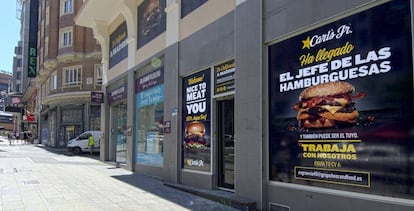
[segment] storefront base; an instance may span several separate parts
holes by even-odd
[[[396,210],[401,211],[411,211],[414,209],[414,205],[412,201],[398,198],[385,197],[359,193],[311,187],[289,184],[281,184],[276,184],[268,187],[268,203],[266,209],[269,210],[309,210],[310,208],[313,210],[333,210],[340,211],[344,210],[361,211],[371,210],[382,211]]]
[[[157,178],[163,178],[163,174],[162,176],[163,171],[161,167],[157,167],[153,166],[143,165],[135,164],[134,172],[135,171],[137,173],[146,175]]]
[[[180,184],[178,184],[164,183],[164,185],[178,189],[192,194],[197,195],[210,200],[230,206],[240,210],[256,210],[256,203],[253,201],[244,198],[238,197],[232,192],[221,190],[212,190],[197,188]]]

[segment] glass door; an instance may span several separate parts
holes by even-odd
[[[73,139],[75,136],[75,126],[71,125],[72,126],[64,126],[64,139],[66,144],[67,144],[69,140]]]
[[[218,181],[219,187],[230,189],[234,189],[234,156],[235,150],[234,127],[234,99],[227,99],[225,100],[221,100],[217,102],[217,113],[218,145],[218,170],[219,176]]]
[[[127,106],[126,101],[125,101],[116,106],[114,106],[112,123],[113,127],[112,132],[113,139],[115,142],[115,148],[116,152],[115,156],[115,161],[123,164],[126,163],[126,146],[127,124]]]

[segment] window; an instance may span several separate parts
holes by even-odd
[[[47,97],[50,93],[50,79],[48,79],[45,84],[46,88],[45,89],[46,93],[45,93]]]
[[[81,85],[81,77],[82,67],[80,66],[73,66],[75,67],[70,67],[64,68],[64,72],[63,70],[64,76],[64,81],[63,85],[67,87],[72,86],[77,86]]]
[[[61,0],[61,15],[64,15],[73,13],[73,0]]]
[[[57,88],[57,76],[56,72],[54,73],[53,73],[51,77],[50,86],[51,90],[56,90]]]
[[[181,0],[181,18],[183,18],[194,10],[196,9],[206,2],[208,1],[206,0]]]
[[[65,47],[69,47],[72,46],[72,27],[67,27],[69,28],[62,29],[60,33],[60,46],[61,48]]]
[[[48,37],[45,38],[44,51],[44,55],[46,59],[48,57],[49,49],[48,50],[49,46]]]
[[[17,67],[22,67],[22,60],[23,59],[19,58],[17,60]]]
[[[50,17],[49,13],[50,7],[47,7],[45,14],[45,23],[46,21],[45,25],[48,26],[50,21],[49,19]]]
[[[100,85],[102,84],[102,64],[95,64],[95,84]]]

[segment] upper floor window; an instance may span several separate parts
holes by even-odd
[[[208,1],[206,0],[181,0],[181,18],[183,18],[194,10],[196,9],[200,6],[206,2]]]
[[[50,79],[48,79],[45,84],[46,88],[45,89],[46,93],[45,93],[47,97],[50,93]]]
[[[95,64],[95,84],[100,85],[102,84],[102,64]]]
[[[55,71],[51,76],[50,86],[51,90],[56,90],[57,88],[57,74]]]
[[[72,46],[73,35],[72,31],[73,31],[72,27],[66,27],[68,28],[61,29],[60,34],[60,46],[61,48],[65,47],[69,47]]]
[[[21,71],[17,71],[16,74],[16,79],[19,80],[21,79],[22,73]]]
[[[81,85],[82,77],[82,67],[80,66],[73,66],[71,67],[67,67],[63,69],[63,85],[66,87],[73,86],[77,86]]]
[[[61,0],[61,15],[63,15],[73,13],[73,0]]]
[[[22,59],[20,58],[18,58],[16,64],[17,62],[16,66],[17,64],[17,67],[22,67]]]

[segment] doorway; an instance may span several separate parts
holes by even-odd
[[[218,176],[219,174],[218,183],[219,188],[234,189],[234,161],[235,149],[234,126],[234,98],[229,99],[224,99],[217,102],[217,117],[218,157]]]
[[[60,128],[63,129],[63,141],[59,142],[59,146],[64,147],[66,147],[68,142],[72,139],[76,137],[79,134],[78,129],[79,131],[79,127],[75,125],[64,125],[64,126]]]
[[[126,164],[127,156],[126,142],[127,128],[127,103],[126,101],[122,101],[121,103],[117,105],[112,108],[112,127],[111,131],[112,135],[112,139],[114,143],[115,147],[115,161],[121,164]]]

